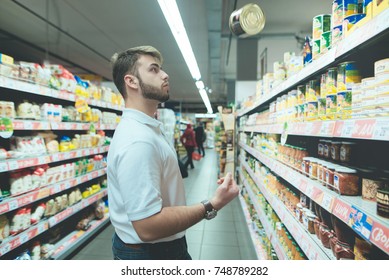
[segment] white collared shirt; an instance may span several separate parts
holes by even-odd
[[[137,234],[131,222],[144,219],[160,212],[162,207],[186,205],[183,181],[179,169],[176,152],[164,135],[162,129],[162,123],[139,111],[131,109],[124,109],[120,123],[116,129],[109,149],[107,163],[108,195],[110,218],[117,234],[123,242],[132,244],[143,243]],[[183,237],[186,232],[181,232],[172,236],[160,240],[156,240],[151,243],[169,241]]]

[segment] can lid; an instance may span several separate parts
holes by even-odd
[[[257,34],[262,31],[265,25],[265,16],[263,11],[258,5],[250,3],[244,6],[239,10],[232,13],[230,17],[230,26],[232,25],[233,21],[233,19],[236,15],[236,13],[240,13],[239,18],[239,22],[244,32],[248,35],[253,35]],[[242,35],[240,34],[235,34],[238,35]]]

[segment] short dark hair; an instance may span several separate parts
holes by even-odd
[[[132,74],[137,74],[137,67],[136,63],[141,55],[149,55],[155,58],[162,64],[163,60],[161,53],[158,50],[151,46],[141,46],[137,47],[131,48],[123,52],[114,54],[111,59],[113,80],[117,88],[125,99],[127,95],[125,87],[124,76],[129,73]]]

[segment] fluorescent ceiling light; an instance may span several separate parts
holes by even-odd
[[[218,116],[215,114],[195,114],[195,118],[215,118]]]
[[[167,22],[179,47],[180,50],[188,67],[193,79],[196,81],[196,86],[199,90],[200,95],[209,113],[213,113],[212,107],[209,100],[207,93],[204,88],[204,83],[200,81],[201,77],[200,71],[195,57],[180,14],[177,4],[175,0],[158,0],[158,4],[159,4]]]
[[[200,80],[201,76],[200,71],[189,40],[177,5],[175,0],[157,0],[172,32],[175,39],[184,58],[192,76],[194,80]]]

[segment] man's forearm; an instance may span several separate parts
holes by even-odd
[[[200,221],[204,218],[205,210],[203,205],[200,203],[195,205],[189,206],[185,206],[165,207],[158,213],[152,216],[142,220],[132,222],[135,229],[138,235],[142,241],[146,242],[150,242],[170,236],[185,230],[194,225]]]

